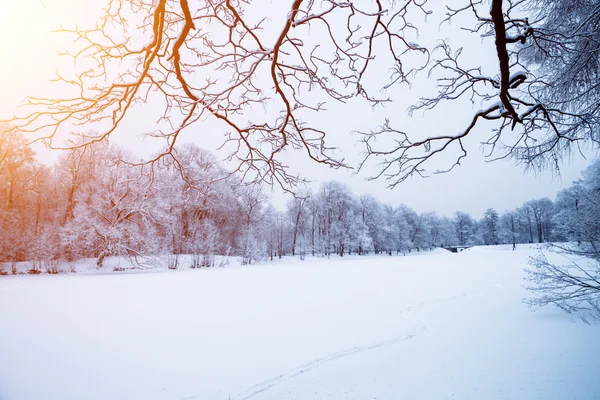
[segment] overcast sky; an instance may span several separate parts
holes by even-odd
[[[383,180],[367,182],[365,178],[375,173],[377,166],[372,164],[358,176],[351,170],[333,170],[311,162],[304,155],[288,151],[286,161],[312,182],[311,186],[317,188],[321,181],[334,180],[346,183],[358,194],[369,193],[386,203],[395,204],[404,203],[418,211],[436,211],[447,216],[458,210],[467,211],[479,218],[489,206],[501,211],[519,206],[526,200],[543,197],[554,198],[557,191],[569,185],[589,163],[595,154],[587,152],[588,160],[577,154],[563,163],[560,177],[551,171],[539,173],[527,173],[510,161],[487,162],[481,153],[479,143],[490,128],[482,125],[470,137],[466,144],[469,154],[461,166],[448,173],[426,179],[412,178],[390,191]],[[0,68],[0,119],[13,114],[18,103],[28,94],[49,94],[55,89],[47,83],[57,68],[71,68],[68,60],[57,57],[58,51],[68,47],[70,38],[49,32],[58,26],[88,25],[92,23],[103,0],[91,2],[78,0],[0,0],[2,12],[0,16],[0,54],[4,55]],[[363,148],[358,144],[359,135],[350,133],[357,130],[373,128],[386,117],[391,118],[395,125],[415,135],[426,135],[458,132],[464,129],[478,106],[462,103],[443,105],[434,112],[409,117],[406,112],[408,106],[433,86],[422,76],[417,78],[411,88],[404,86],[388,93],[394,100],[393,105],[373,110],[363,103],[357,102],[346,105],[330,105],[327,112],[319,114],[318,118],[326,127],[329,143],[339,147],[338,155],[343,155],[350,165],[357,165]],[[133,113],[114,140],[137,151],[149,153],[157,150],[157,144],[148,141],[138,142],[137,135],[143,131],[148,120],[146,116]],[[193,142],[214,152],[224,138],[219,126],[207,124],[187,131],[181,141]],[[492,72],[496,67],[493,48],[481,46],[479,38],[472,36],[460,36],[455,39],[467,48],[466,55]],[[433,44],[439,36],[447,36],[451,31],[437,30],[437,23],[429,21],[435,28],[426,30],[420,40]],[[287,199],[277,187],[272,201],[280,208]],[[285,12],[284,2],[275,0],[272,12]],[[450,153],[440,163],[441,168],[453,159],[454,154]],[[53,155],[40,151],[41,157],[52,161]],[[217,154],[221,159],[227,154]]]

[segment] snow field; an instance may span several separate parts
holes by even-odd
[[[512,253],[509,247],[473,248],[457,254],[442,251],[398,257],[375,256],[301,260],[289,258],[256,266],[127,274],[35,276],[11,276],[0,279],[0,400],[134,399],[196,400],[367,399],[600,399],[600,325],[586,325],[551,307],[532,312],[520,302],[525,295],[522,269],[535,250],[527,247]]]

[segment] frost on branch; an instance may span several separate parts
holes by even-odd
[[[492,127],[484,131],[484,136],[480,141],[486,155],[491,160],[511,158],[529,168],[552,168],[558,173],[561,158],[586,145],[597,147],[600,143],[600,88],[598,84],[600,56],[600,35],[597,27],[600,20],[600,5],[596,2],[574,5],[572,0],[547,1],[543,0],[494,0],[490,1],[464,1],[464,6],[456,8],[447,7],[447,22],[464,17],[470,17],[472,23],[460,27],[481,38],[483,45],[494,46],[497,62],[497,75],[484,75],[480,66],[468,66],[470,61],[461,59],[462,48],[452,51],[451,40],[445,40],[433,50],[428,77],[437,81],[437,92],[434,96],[422,98],[409,109],[410,113],[435,109],[448,102],[461,100],[465,103],[480,104],[480,108],[458,133],[443,132],[443,123],[436,134],[418,137],[418,132],[410,134],[394,128],[389,122],[375,130],[363,133],[366,151],[363,163],[375,158],[380,162],[381,170],[374,178],[385,176],[392,188],[412,175],[429,176],[427,167],[439,154],[453,151],[458,155],[438,172],[445,172],[458,165],[466,153],[463,143],[481,120],[494,120]],[[390,137],[396,142],[390,145],[385,141],[376,142],[379,137]]]
[[[585,318],[590,315],[600,318],[600,263],[587,259],[583,259],[579,261],[571,261],[565,264],[557,264],[550,262],[543,254],[531,259],[530,264],[532,268],[526,270],[529,284],[527,288],[533,296],[524,301],[531,307],[537,308],[549,305],[554,305],[569,313],[575,313]],[[572,250],[566,250],[569,254]]]
[[[392,70],[386,87],[404,82],[413,69],[421,67],[427,62],[428,50],[404,39],[405,33],[414,29],[409,16],[427,13],[421,1],[411,0],[401,3],[383,0],[356,2],[297,0],[289,3],[286,17],[272,22],[252,5],[258,2],[247,0],[217,0],[190,2],[186,0],[110,0],[100,21],[92,28],[60,29],[76,38],[77,44],[64,54],[75,61],[75,73],[64,76],[57,72],[57,80],[71,96],[46,98],[29,97],[13,122],[22,131],[36,133],[38,138],[53,148],[74,147],[64,140],[71,135],[84,138],[76,145],[81,147],[104,140],[114,134],[134,110],[149,110],[143,114],[156,121],[156,129],[143,134],[166,141],[166,150],[150,162],[166,156],[174,157],[174,146],[183,131],[212,120],[225,135],[224,145],[237,169],[249,180],[277,183],[286,188],[295,186],[300,179],[289,172],[281,157],[285,148],[292,148],[304,152],[309,159],[336,168],[345,166],[343,160],[332,157],[323,127],[314,122],[315,113],[324,109],[327,102],[346,102],[357,97],[370,106],[389,101],[367,78],[376,69]],[[404,61],[403,55],[414,52],[420,60],[414,66]],[[160,104],[162,108],[158,113],[148,104]],[[98,133],[90,135],[90,127]]]

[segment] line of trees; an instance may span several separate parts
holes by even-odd
[[[214,266],[216,254],[241,256],[243,264],[290,255],[339,256],[350,254],[400,254],[443,246],[509,244],[571,240],[581,240],[583,226],[577,220],[583,201],[577,194],[577,185],[560,193],[556,202],[546,199],[527,201],[521,208],[501,214],[490,208],[479,221],[466,212],[456,212],[452,218],[441,216],[434,212],[418,213],[406,206],[389,206],[368,195],[357,196],[339,182],[326,182],[317,192],[305,191],[290,199],[285,210],[279,211],[272,206],[263,187],[257,184],[244,184],[240,177],[228,173],[212,155],[195,145],[188,144],[175,150],[177,157],[172,159],[162,158],[153,165],[125,163],[123,159],[133,159],[125,150],[102,142],[64,154],[55,165],[48,167],[37,161],[34,153],[19,134],[0,134],[0,262],[5,266],[23,261],[32,261],[33,270],[53,270],[61,260],[71,261],[83,258],[95,258],[98,267],[103,267],[105,258],[115,256],[139,257],[156,254],[192,255],[192,267]]]
[[[590,317],[600,322],[600,161],[596,161],[582,173],[582,178],[574,183],[573,186],[560,192],[557,197],[555,206],[558,211],[554,216],[553,221],[571,242],[551,246],[553,252],[563,256],[559,262],[551,261],[542,253],[530,260],[530,267],[527,271],[528,288],[533,295],[524,302],[532,307],[537,308],[548,305],[554,305],[570,313],[577,313],[586,323]]]

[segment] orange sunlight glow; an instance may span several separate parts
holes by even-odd
[[[61,26],[68,27],[93,23],[93,17],[89,11],[90,2],[78,0],[0,0],[0,119],[6,119],[14,114],[19,103],[28,95],[49,94],[49,80],[53,78],[57,69],[73,63],[65,57],[59,57],[58,53],[68,48],[73,39],[64,33],[52,32]]]
[[[107,1],[101,0],[0,0],[0,121],[7,121],[19,113],[18,107],[28,96],[41,97],[60,97],[59,85],[49,82],[56,77],[56,70],[64,71],[73,68],[73,60],[65,56],[59,56],[59,53],[73,47],[73,38],[68,34],[56,32],[60,27],[71,28],[77,26],[86,27],[93,26],[102,6]],[[42,144],[38,143],[31,148],[37,153],[38,160],[51,165],[57,158],[60,153],[46,149]],[[26,141],[32,140],[34,136],[27,136]]]
[[[56,17],[42,0],[22,0],[16,1],[0,0],[2,13],[0,15],[0,54],[2,54],[2,61],[0,65],[0,85],[2,93],[1,110],[2,115],[14,113],[13,107],[25,97],[33,82],[40,84],[38,78],[41,74],[48,76],[44,71],[47,65],[46,59],[56,53],[56,48],[52,52],[53,38],[56,34],[51,34],[51,30],[56,24]]]

